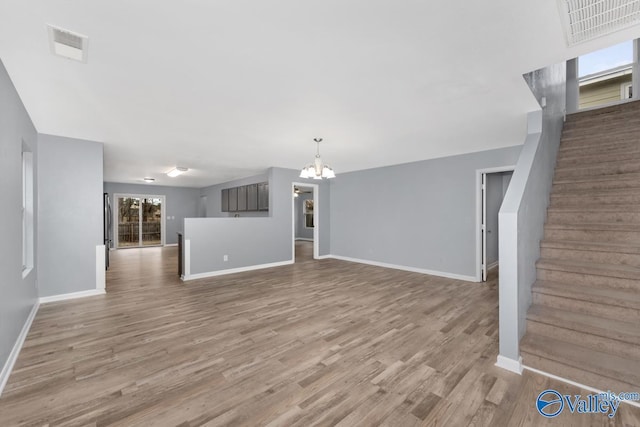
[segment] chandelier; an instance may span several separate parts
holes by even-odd
[[[317,145],[317,152],[313,163],[306,166],[301,170],[300,177],[303,178],[311,178],[319,180],[325,178],[334,178],[335,174],[332,168],[325,164],[323,162],[320,156],[319,145],[323,138],[313,138]]]

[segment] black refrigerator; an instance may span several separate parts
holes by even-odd
[[[108,269],[109,267],[109,254],[112,238],[112,213],[110,201],[108,193],[103,193],[103,205],[104,209],[103,224],[103,233],[105,249],[105,268]]]

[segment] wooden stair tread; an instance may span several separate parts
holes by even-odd
[[[621,289],[614,289],[588,286],[583,284],[574,284],[557,282],[551,281],[537,280],[532,287],[532,292],[560,296],[577,300],[581,300],[599,303],[607,305],[640,310],[640,296],[637,292]]]
[[[640,280],[640,267],[636,267],[632,266],[615,264],[599,264],[591,262],[583,262],[571,260],[553,260],[540,258],[536,264],[536,267],[541,269],[556,270],[597,276],[616,277],[621,278],[636,279]]]
[[[579,182],[598,182],[620,180],[629,181],[633,181],[640,182],[640,173],[634,172],[635,173],[619,174],[615,173],[609,174],[594,175],[590,176],[589,175],[572,177],[567,177],[558,179],[554,179],[553,183],[563,184]]]
[[[602,376],[617,379],[623,379],[631,384],[640,386],[640,361],[630,359],[558,340],[535,334],[527,334],[521,342],[520,346],[522,351],[572,366],[578,366],[584,370]]]
[[[566,249],[588,251],[590,251],[624,253],[635,254],[640,254],[640,243],[636,244],[627,243],[605,242],[594,242],[580,241],[560,240],[546,239],[541,241],[541,247],[548,248]]]
[[[572,230],[586,230],[593,231],[597,230],[604,231],[640,231],[640,225],[631,223],[587,223],[575,222],[577,223],[557,224],[545,224],[545,228],[549,229]]]
[[[576,331],[590,334],[634,344],[640,345],[640,330],[636,323],[628,322],[616,319],[611,319],[562,310],[541,305],[532,305],[527,314],[527,319],[538,322],[552,325]]]

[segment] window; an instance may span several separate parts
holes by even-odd
[[[314,228],[314,203],[313,199],[309,199],[304,201],[304,207],[305,227],[308,228]]]
[[[22,186],[23,190],[22,205],[22,266],[23,278],[33,269],[34,260],[34,195],[33,187],[34,183],[33,164],[33,154],[26,146],[23,141],[22,164]]]
[[[623,83],[621,86],[621,99],[631,99],[632,97],[632,83]]]

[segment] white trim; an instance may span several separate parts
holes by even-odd
[[[185,278],[187,278],[191,276],[190,271],[190,239],[184,239],[183,244],[183,274],[181,278],[183,280],[189,280]]]
[[[105,289],[93,289],[89,290],[57,295],[42,297],[39,298],[39,303],[44,304],[54,302],[63,301],[80,298],[94,296],[102,295],[106,294]]]
[[[540,375],[559,381],[563,382],[570,385],[584,389],[593,393],[605,393],[606,391],[602,390],[579,383],[559,376],[524,365],[521,366],[525,369]],[[635,407],[640,407],[640,402],[638,401],[625,400],[621,401]],[[626,390],[616,390],[619,392],[623,392]]]
[[[177,247],[178,245],[178,243],[174,243],[172,244],[166,244],[163,246],[168,247]]]
[[[499,263],[499,261],[495,261],[487,266],[487,271],[489,271],[493,269],[498,267]]]
[[[0,397],[8,380],[28,333],[39,308],[40,303],[37,299],[27,319],[26,320],[20,333],[17,338],[15,343],[0,373]]]
[[[238,273],[256,270],[276,267],[293,264],[295,262],[292,260],[286,260],[288,261],[277,262],[236,268],[221,270],[214,271],[189,275],[185,274],[181,279],[184,281],[188,281],[198,279]]]
[[[295,240],[298,241],[307,241],[312,242],[315,240],[311,238],[306,238],[296,237]]]
[[[376,261],[366,260],[336,255],[328,255],[324,258],[331,258],[345,261],[371,265],[381,267],[394,269],[418,273],[466,281],[475,282],[479,281],[476,277],[456,274],[452,273],[436,271],[413,267],[380,262]]]
[[[333,258],[332,255],[322,255],[320,256],[319,256],[315,259],[328,259]]]
[[[507,165],[507,166],[479,169],[476,170],[476,222],[475,220],[476,228],[476,277],[473,281],[480,282],[482,278],[482,232],[481,234],[482,218],[482,178],[482,174],[492,173],[507,172],[511,171],[515,172],[515,165]]]
[[[521,375],[523,370],[522,357],[519,357],[518,360],[511,359],[501,355],[497,355],[497,360],[495,366],[515,373]]]
[[[106,262],[105,258],[106,250],[105,245],[96,245],[96,289],[104,291],[106,286]]]

